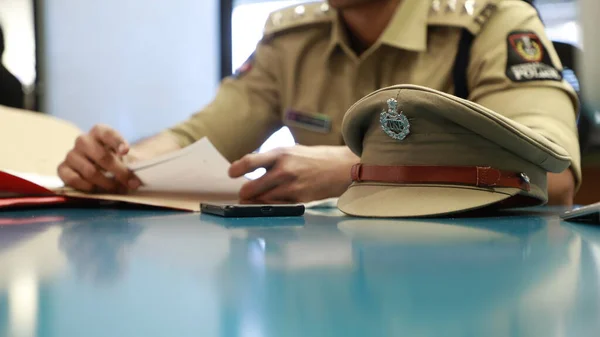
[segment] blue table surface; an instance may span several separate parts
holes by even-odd
[[[333,336],[600,336],[600,227],[562,222],[551,208],[454,219],[382,220],[345,217],[336,210],[309,211],[304,217],[282,218],[226,219],[202,214],[106,209],[56,209],[0,213],[0,336],[112,336],[238,336],[242,337]]]

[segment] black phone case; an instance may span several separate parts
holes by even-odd
[[[582,207],[576,208],[572,210],[566,211],[560,214],[560,218],[565,221],[578,222],[584,222],[590,224],[600,224],[600,202],[595,204],[587,205]]]
[[[302,216],[305,211],[304,205],[256,205],[250,204],[246,205],[242,204],[219,204],[201,203],[201,211],[204,213],[226,217],[279,217]]]

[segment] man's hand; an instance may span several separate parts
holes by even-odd
[[[569,168],[561,173],[557,174],[553,173],[548,173],[548,195],[549,199],[548,204],[550,206],[572,206],[575,195],[575,179],[573,173]]]
[[[65,184],[79,190],[89,192],[103,192],[114,193],[137,189],[141,184],[140,180],[127,168],[123,160],[130,150],[129,146],[119,133],[107,126],[98,125],[93,127],[88,134],[81,135],[77,138],[74,148],[67,154],[66,159],[58,166],[58,174]]]
[[[241,200],[256,200],[269,203],[278,202],[305,202],[340,196],[351,183],[351,166],[359,162],[359,158],[352,153],[347,147],[339,146],[322,146],[310,147],[297,145],[289,148],[281,148],[265,153],[247,155],[232,164],[229,170],[229,175],[234,178],[240,177],[261,167],[267,169],[266,174],[255,180],[247,183],[241,188],[239,196]]]

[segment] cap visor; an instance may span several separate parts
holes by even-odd
[[[504,200],[518,193],[519,189],[503,188],[492,190],[483,189],[472,187],[441,185],[416,186],[404,185],[384,185],[362,184],[358,183],[350,186],[348,190],[341,196],[338,202],[338,208],[347,215],[366,217],[413,217],[438,216],[476,209]]]

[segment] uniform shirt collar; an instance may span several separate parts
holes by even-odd
[[[349,44],[349,40],[343,23],[338,12],[337,11],[333,11],[332,25],[330,41],[328,48],[328,54],[334,50],[335,48],[339,46],[345,49],[350,49]]]
[[[427,50],[427,23],[430,7],[430,2],[422,0],[403,0],[400,4],[391,20],[379,40],[379,44],[384,44],[403,49],[421,52]]]
[[[429,1],[419,0],[403,0],[399,5],[393,17],[374,47],[384,44],[397,48],[421,52],[427,50],[427,22],[430,5]],[[349,41],[345,29],[337,12],[333,12],[333,22],[329,47],[330,52],[337,46],[349,49]]]

